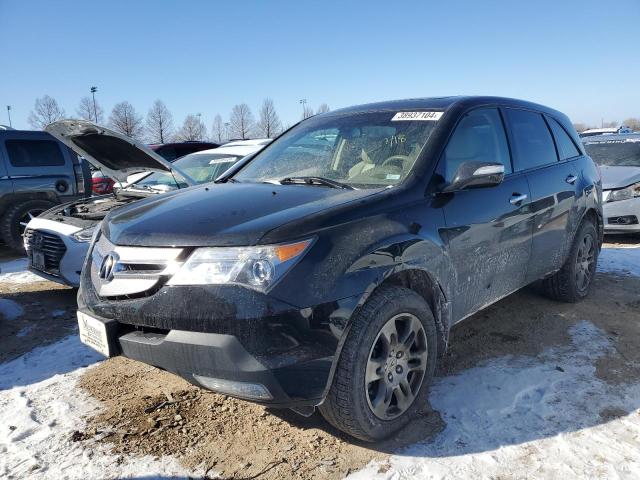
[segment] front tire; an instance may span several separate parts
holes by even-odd
[[[0,235],[5,244],[10,248],[18,252],[24,252],[23,237],[26,226],[29,221],[55,205],[54,203],[44,200],[28,200],[23,202],[12,205],[8,208],[0,221]]]
[[[571,250],[562,268],[552,276],[545,279],[543,283],[546,295],[553,299],[570,303],[575,303],[584,299],[588,294],[595,274],[599,249],[597,229],[590,219],[585,219],[575,236]]]
[[[437,355],[436,328],[434,318],[429,306],[421,296],[407,288],[395,286],[384,286],[377,289],[356,315],[338,361],[332,384],[324,402],[319,409],[324,418],[335,427],[356,438],[370,442],[385,438],[402,428],[426,406],[428,387],[434,372]]]

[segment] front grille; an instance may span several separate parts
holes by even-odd
[[[27,228],[24,234],[26,251],[31,259],[32,253],[34,249],[41,251],[44,255],[45,265],[44,271],[52,275],[59,275],[60,262],[66,251],[66,246],[60,237],[55,234]]]
[[[92,285],[99,297],[114,299],[125,299],[148,295],[154,293],[183,262],[181,255],[184,249],[169,247],[143,247],[119,246],[112,243],[103,235],[99,235],[90,253],[90,262],[88,266]]]

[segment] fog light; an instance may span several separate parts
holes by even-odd
[[[264,385],[257,383],[250,383],[214,378],[193,374],[194,379],[204,387],[215,392],[248,399],[263,400],[269,400],[273,399],[272,395]]]

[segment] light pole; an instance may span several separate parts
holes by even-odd
[[[97,88],[96,86],[92,86],[90,89],[91,94],[92,93],[93,100],[94,118],[96,124],[97,122],[97,112],[95,98],[95,94],[97,90]]]
[[[306,107],[307,99],[300,99],[299,102],[302,106],[303,110],[303,119],[305,119],[306,115]]]
[[[11,106],[9,105],[6,106],[7,110],[9,123],[9,127],[12,127],[11,117],[10,113],[11,109]]]

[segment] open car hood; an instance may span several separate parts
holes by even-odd
[[[127,136],[85,120],[62,120],[46,125],[45,130],[80,155],[101,169],[103,173],[124,184],[129,174],[144,171],[150,171],[171,172],[173,167],[170,163],[145,145]]]

